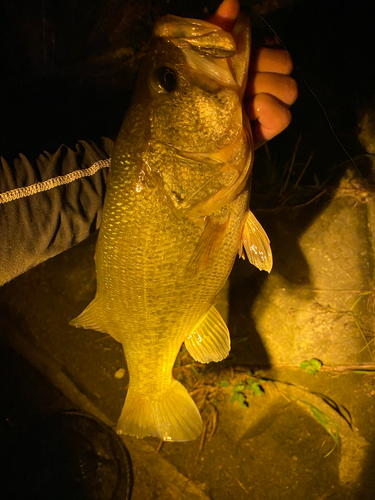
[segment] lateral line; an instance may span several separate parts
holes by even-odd
[[[96,162],[88,168],[76,170],[70,173],[52,178],[45,181],[33,184],[29,186],[17,188],[5,192],[0,194],[0,205],[14,200],[31,196],[37,193],[44,192],[59,186],[71,183],[78,179],[91,176],[95,174],[98,171],[105,168],[110,168],[111,160],[110,158],[106,160],[100,160]]]

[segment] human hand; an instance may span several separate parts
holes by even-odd
[[[263,47],[252,50],[251,54],[249,72],[244,104],[251,123],[255,149],[280,133],[288,126],[291,120],[291,114],[289,108],[296,100],[298,93],[297,85],[294,79],[290,76],[293,66],[290,54],[285,50]],[[210,17],[208,21],[219,26],[229,32],[234,25],[240,9],[238,0],[223,0],[214,15]]]

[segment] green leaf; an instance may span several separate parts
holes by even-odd
[[[190,365],[191,367],[191,369],[195,375],[202,379],[204,378],[204,375],[198,372],[198,370],[193,366],[195,365]]]
[[[321,368],[324,364],[319,360],[315,358],[311,358],[310,360],[306,360],[304,361],[300,364],[300,368],[307,371],[307,373],[315,375]]]
[[[262,388],[259,383],[256,383],[252,384],[252,389],[257,396],[261,396],[263,393]]]
[[[232,343],[233,345],[238,343],[245,342],[248,340],[249,336],[245,337],[234,338],[232,339]]]
[[[220,382],[219,386],[222,387],[228,387],[230,384],[228,380],[226,379],[222,379]]]
[[[237,399],[238,401],[238,393],[233,392],[232,396],[230,400],[230,403],[234,403]]]
[[[255,395],[261,396],[263,393],[264,392],[259,380],[249,379],[247,379],[247,383],[244,389],[252,392],[256,394]]]
[[[243,409],[247,409],[248,405],[247,401],[246,400],[246,396],[242,393],[238,393],[238,402],[241,408]]]
[[[309,407],[312,413],[317,420],[325,429],[328,433],[333,439],[335,443],[335,446],[339,444],[339,436],[338,427],[335,421],[328,415],[310,403],[303,401],[299,401]],[[327,456],[334,450],[332,450],[325,456]]]

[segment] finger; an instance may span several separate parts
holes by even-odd
[[[288,51],[280,49],[273,49],[265,47],[261,47],[252,51],[250,61],[250,72],[268,72],[289,75],[293,68],[293,64],[292,59]]]
[[[245,98],[251,98],[257,94],[266,93],[274,96],[287,105],[292,105],[298,97],[298,89],[296,81],[288,75],[273,73],[254,73],[249,75],[249,82],[245,94]]]
[[[231,31],[234,25],[240,9],[240,5],[238,0],[223,0],[214,15],[208,18],[207,21],[220,27],[226,31]]]
[[[254,144],[258,147],[265,142],[271,139],[287,128],[291,121],[291,114],[288,108],[284,105],[275,97],[268,94],[257,94],[253,99],[245,103],[245,109],[252,123],[252,128],[254,140]]]

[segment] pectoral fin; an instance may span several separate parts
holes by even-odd
[[[79,316],[73,319],[69,323],[69,325],[79,328],[89,329],[97,331],[104,333],[108,333],[105,327],[102,326],[101,321],[102,323],[101,317],[100,310],[98,306],[98,302],[96,298],[95,297],[87,307],[84,310]]]
[[[187,266],[186,275],[188,277],[192,277],[198,272],[203,270],[211,265],[217,258],[220,252],[225,235],[229,220],[229,214],[225,214],[224,216],[214,214],[208,218],[208,222],[204,228],[198,242],[197,246],[190,259]]]
[[[229,355],[230,347],[230,337],[228,328],[221,316],[213,305],[201,321],[185,339],[185,346],[191,356],[196,360],[202,363],[208,363],[212,361],[220,361]]]
[[[265,270],[270,273],[273,265],[272,251],[271,251],[269,239],[266,233],[252,212],[249,210],[246,214],[243,224],[239,252],[239,256],[245,259],[245,250],[250,263],[257,267],[260,270]]]

